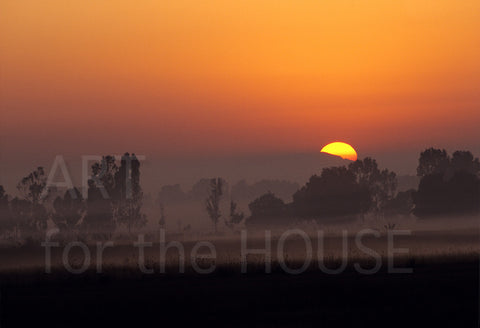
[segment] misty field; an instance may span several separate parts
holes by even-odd
[[[189,255],[196,243],[195,236],[179,235],[167,235],[167,243],[176,240],[182,245],[185,253],[185,273],[179,273],[179,251],[170,248],[165,259],[166,273],[161,273],[159,246],[155,236],[146,236],[146,240],[152,239],[152,247],[145,247],[145,267],[154,273],[142,273],[139,269],[138,249],[129,240],[119,240],[103,252],[102,272],[98,273],[96,265],[96,244],[89,245],[91,266],[80,274],[72,274],[66,270],[62,261],[63,245],[52,248],[52,262],[51,273],[45,273],[45,249],[38,244],[28,244],[14,248],[5,246],[0,250],[1,322],[5,326],[45,326],[72,327],[125,325],[134,327],[154,321],[160,326],[199,326],[238,327],[246,325],[256,327],[477,327],[479,300],[479,232],[474,225],[458,225],[457,230],[447,226],[439,229],[434,230],[427,226],[418,226],[407,235],[394,235],[394,250],[405,248],[409,252],[395,254],[393,261],[395,268],[410,268],[410,273],[390,273],[388,266],[388,229],[378,230],[379,236],[364,234],[361,244],[373,250],[381,257],[381,266],[373,274],[361,274],[355,267],[355,263],[366,269],[372,269],[376,259],[358,249],[352,227],[344,240],[342,232],[347,226],[339,226],[324,232],[325,238],[319,241],[317,231],[307,231],[313,251],[312,261],[301,274],[290,274],[280,265],[278,247],[282,230],[271,232],[272,265],[270,274],[265,272],[265,260],[263,255],[248,255],[247,272],[241,274],[240,236],[204,236],[199,240],[209,240],[215,247],[217,254],[215,260],[200,260],[196,263],[204,269],[216,265],[210,274],[200,274],[192,269]],[[299,269],[307,256],[305,239],[292,233],[283,245],[283,262],[288,268]],[[247,249],[265,249],[264,231],[248,231]],[[68,255],[69,266],[74,269],[80,268],[85,259],[82,248],[74,247]],[[329,274],[319,268],[320,259],[326,268],[334,269],[340,266],[346,253],[348,258],[345,268],[336,274]],[[323,258],[318,258],[319,242],[323,245]],[[347,245],[347,253],[343,252],[343,245]]]

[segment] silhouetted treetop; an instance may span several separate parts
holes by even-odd
[[[429,148],[424,151],[420,154],[419,163],[417,170],[417,176],[423,176],[431,174],[440,173],[444,173],[447,169],[449,165],[450,161],[449,157],[445,149],[439,150],[441,149]]]
[[[347,217],[351,217],[366,212],[370,206],[371,195],[367,186],[359,183],[356,176],[352,171],[342,165],[341,167],[332,167],[323,169],[320,176],[315,175],[311,177],[307,184],[293,195],[293,204],[294,214],[299,217],[305,217],[317,219],[331,218],[340,216]]]
[[[38,168],[25,177],[18,183],[17,188],[24,198],[34,204],[37,204],[41,202],[43,196],[45,196],[46,188],[46,182],[47,178],[43,167],[38,167]]]
[[[480,170],[480,163],[478,158],[474,158],[473,154],[469,151],[455,151],[452,155],[451,162],[451,166],[454,171],[464,171],[476,175]]]
[[[479,213],[480,187],[480,181],[478,174],[480,171],[480,166],[478,158],[474,158],[473,154],[468,151],[455,151],[450,159],[445,150],[440,150],[431,148],[421,153],[419,162],[418,173],[422,175],[418,190],[413,196],[415,205],[414,214],[421,218],[439,216],[464,215],[473,215]]]
[[[251,215],[247,220],[246,224],[265,224],[277,222],[280,222],[289,215],[287,206],[282,199],[278,198],[272,192],[267,192],[267,193],[259,197],[250,203],[249,207]]]
[[[363,214],[371,210],[377,215],[381,213],[388,202],[395,196],[397,183],[395,173],[385,170],[380,170],[375,160],[371,158],[366,158],[363,160],[358,160],[352,163],[348,166],[332,167],[323,169],[320,176],[315,175],[311,177],[307,184],[294,194],[293,199],[293,206],[295,215],[302,217],[309,217],[317,219],[330,218],[339,216],[352,217]]]

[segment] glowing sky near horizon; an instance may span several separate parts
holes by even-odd
[[[82,153],[135,151],[145,153],[186,154],[294,151],[317,151],[330,139],[344,140],[368,152],[435,145],[479,145],[480,105],[480,0],[409,0],[391,1],[369,0],[319,0],[169,1],[2,0],[0,4],[0,103],[2,115],[2,152],[34,153],[41,151],[65,152],[74,150]]]

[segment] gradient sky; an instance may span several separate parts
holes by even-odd
[[[122,153],[127,150],[152,155],[184,156],[278,152],[315,152],[328,142],[338,140],[349,142],[362,154],[414,151],[430,146],[470,149],[478,153],[480,142],[480,1],[476,0],[260,0],[152,1],[114,0],[2,0],[0,4],[0,89],[2,157],[32,160],[38,155]]]

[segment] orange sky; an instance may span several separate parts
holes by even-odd
[[[480,144],[480,0],[290,0],[210,0],[202,1],[170,0],[166,1],[100,0],[2,0],[0,4],[0,89],[2,153],[74,152],[83,153],[109,152],[118,153],[132,149],[146,154],[157,153],[179,155],[205,153],[284,152],[318,151],[327,141],[342,140],[351,143],[355,148],[369,152],[397,149],[422,148],[432,145],[460,147]]]

